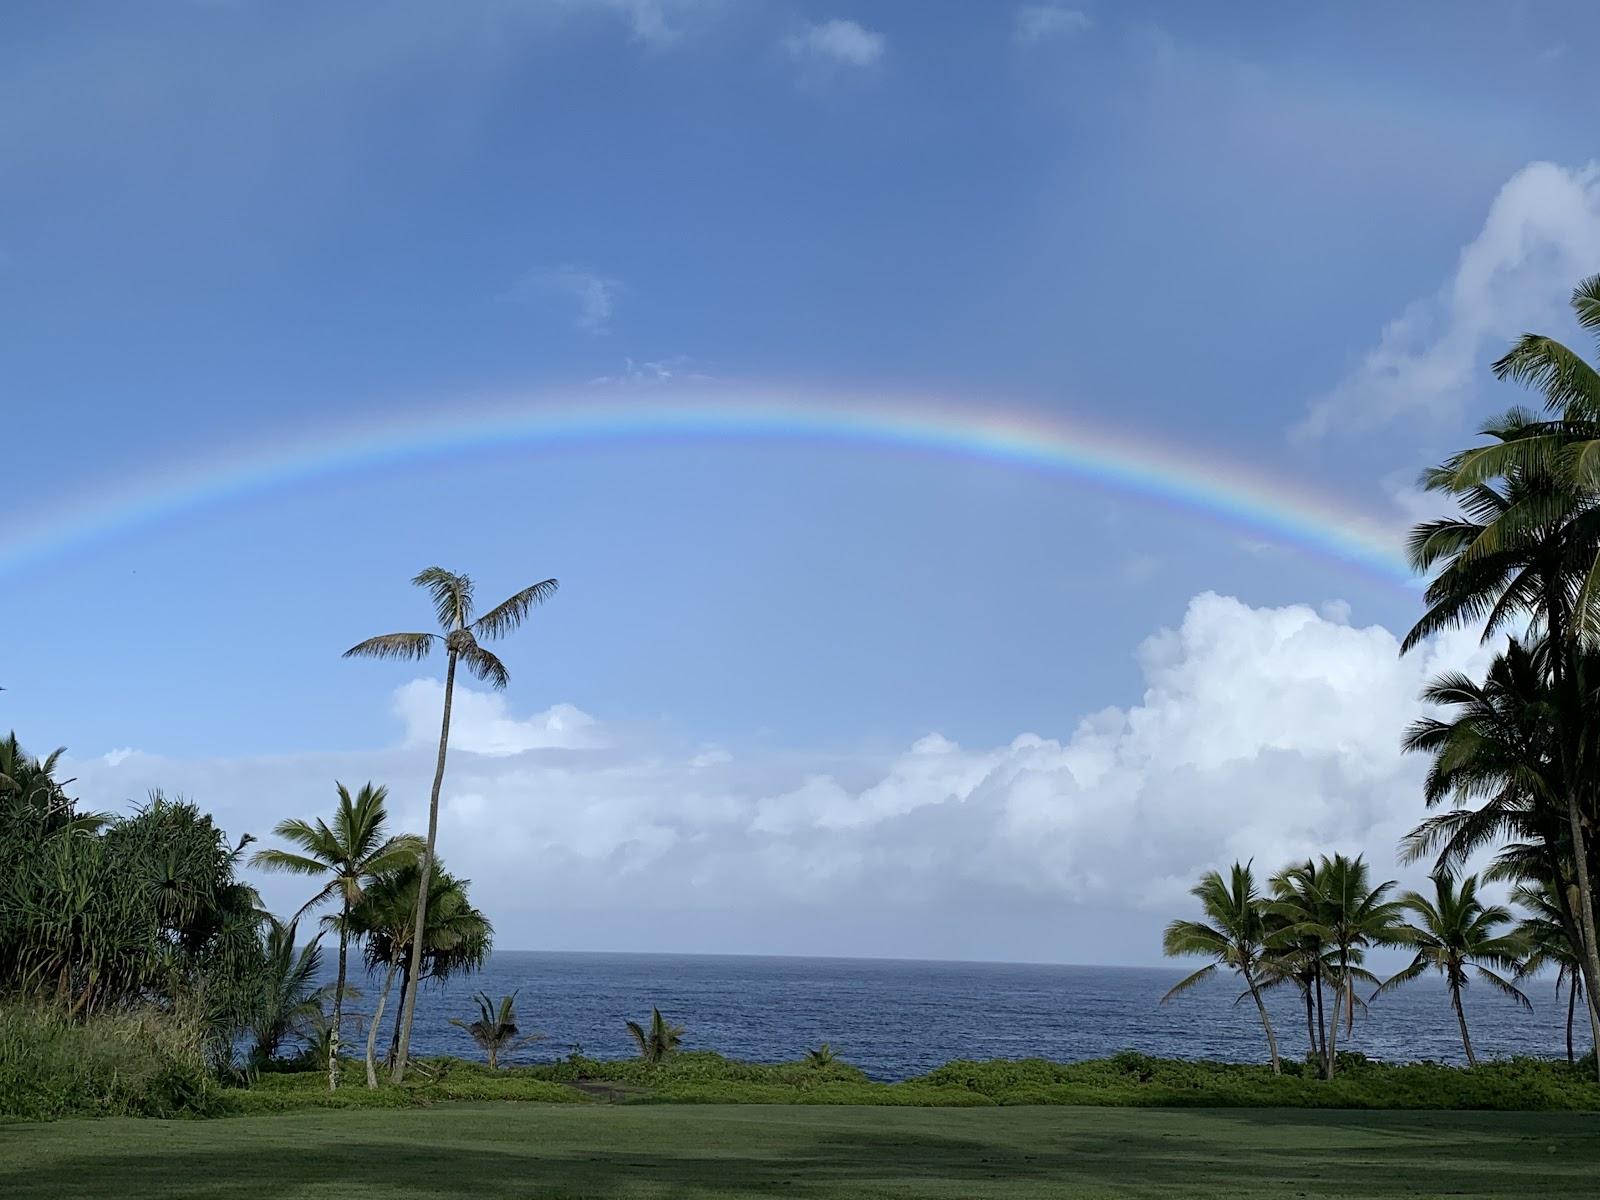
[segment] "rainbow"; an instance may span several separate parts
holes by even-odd
[[[870,446],[947,455],[1054,472],[1222,521],[1263,538],[1364,569],[1388,581],[1410,583],[1411,577],[1395,525],[1248,468],[1044,414],[917,400],[905,403],[742,392],[736,401],[721,393],[643,400],[526,398],[412,412],[288,433],[280,439],[218,450],[199,461],[164,468],[33,514],[9,516],[0,532],[0,575],[196,510],[330,476],[515,446],[544,449],[573,444],[627,441],[696,442],[750,438]]]

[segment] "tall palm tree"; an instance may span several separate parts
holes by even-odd
[[[1519,978],[1534,976],[1552,965],[1556,968],[1556,995],[1558,1000],[1563,984],[1568,990],[1565,1042],[1567,1061],[1575,1063],[1574,1028],[1577,1004],[1585,993],[1577,944],[1577,929],[1561,898],[1562,890],[1546,878],[1528,877],[1514,887],[1510,899],[1526,912],[1517,927],[1517,935],[1524,944],[1526,956],[1517,973]],[[1591,1044],[1600,1048],[1600,1025],[1591,1006],[1585,1003],[1591,1030]]]
[[[1307,860],[1277,873],[1270,881],[1271,901],[1267,904],[1265,914],[1271,951],[1262,961],[1265,987],[1291,982],[1299,991],[1306,1011],[1309,1053],[1320,1062],[1326,1059],[1327,1047],[1325,983],[1329,975],[1328,949],[1317,932],[1317,920],[1324,904],[1316,861]]]
[[[1379,986],[1374,996],[1396,989],[1433,969],[1445,977],[1469,1068],[1477,1065],[1466,1018],[1462,994],[1468,982],[1469,969],[1493,987],[1531,1010],[1527,997],[1495,969],[1517,971],[1524,951],[1521,938],[1500,931],[1514,921],[1510,910],[1501,905],[1485,905],[1478,897],[1478,877],[1468,874],[1458,887],[1450,876],[1441,872],[1433,876],[1434,894],[1431,898],[1415,891],[1406,891],[1397,904],[1415,918],[1398,926],[1397,941],[1417,949],[1412,963]]]
[[[1595,722],[1589,718],[1600,696],[1600,653],[1582,646],[1562,652],[1547,636],[1527,642],[1512,639],[1490,666],[1481,685],[1455,672],[1434,680],[1422,695],[1426,701],[1445,710],[1441,716],[1421,719],[1408,728],[1403,747],[1433,756],[1424,789],[1429,808],[1449,799],[1456,809],[1424,820],[1406,839],[1403,856],[1414,860],[1438,850],[1437,871],[1452,871],[1491,842],[1508,841],[1491,871],[1497,878],[1514,881],[1532,876],[1563,883],[1552,894],[1568,916],[1591,1025],[1600,1024],[1588,971],[1587,938],[1596,923],[1591,894],[1583,887],[1595,849],[1592,839],[1572,837],[1571,805],[1580,792],[1592,796],[1600,771]],[[1559,655],[1566,662],[1558,682],[1548,662]]]
[[[329,1035],[328,1088],[335,1091],[339,1076],[338,1062],[347,974],[347,955],[351,908],[361,899],[363,883],[374,876],[414,862],[422,849],[421,839],[409,834],[385,837],[387,788],[365,784],[353,799],[344,784],[336,782],[338,803],[331,827],[319,817],[314,823],[289,818],[277,824],[274,834],[298,847],[300,852],[275,848],[260,849],[251,859],[253,867],[328,879],[324,886],[303,905],[297,917],[335,896],[340,902],[338,968]]]
[[[657,1008],[653,1007],[650,1023],[647,1029],[631,1019],[624,1023],[639,1049],[642,1058],[648,1064],[659,1064],[677,1049],[685,1032],[683,1027],[669,1023]]]
[[[1208,871],[1190,893],[1201,902],[1206,921],[1175,920],[1166,927],[1162,947],[1167,956],[1205,956],[1214,960],[1177,983],[1162,999],[1163,1004],[1216,973],[1219,967],[1225,966],[1239,973],[1255,1003],[1266,1038],[1274,1075],[1282,1072],[1275,1034],[1257,977],[1260,963],[1268,948],[1265,904],[1256,889],[1250,863],[1233,863],[1228,881],[1218,871]]]
[[[368,639],[347,650],[344,656],[421,660],[428,656],[437,642],[445,647],[447,662],[441,731],[430,798],[429,823],[418,886],[418,901],[412,949],[413,958],[402,999],[402,1032],[392,1071],[396,1083],[403,1079],[408,1053],[422,949],[430,870],[435,851],[439,803],[446,762],[455,676],[459,661],[476,677],[500,691],[510,682],[506,668],[494,654],[479,645],[479,639],[496,639],[519,627],[533,607],[553,596],[559,585],[553,577],[526,587],[475,620],[472,578],[436,567],[428,567],[413,578],[412,583],[427,590],[434,603],[437,621],[444,633],[418,632],[391,633]]]
[[[418,860],[375,877],[350,915],[351,931],[365,936],[365,960],[369,971],[384,970],[385,980],[369,1028],[366,1054],[367,1086],[376,1088],[376,1046],[378,1033],[396,973],[406,982],[411,969],[421,864]],[[477,971],[486,960],[492,943],[493,928],[486,916],[471,904],[467,894],[468,881],[450,875],[440,860],[429,876],[420,978],[440,980]],[[400,1026],[396,1020],[390,1057],[398,1053]]]
[[[1533,387],[1542,393],[1548,417],[1541,421],[1517,410],[1484,431],[1492,440],[1459,453],[1423,477],[1426,487],[1472,503],[1494,497],[1476,528],[1450,530],[1446,521],[1419,526],[1412,536],[1412,559],[1420,571],[1444,564],[1429,591],[1430,615],[1447,593],[1455,593],[1434,627],[1469,623],[1487,615],[1486,637],[1496,629],[1496,615],[1520,611],[1540,622],[1553,647],[1548,666],[1557,691],[1563,692],[1569,655],[1600,637],[1600,373],[1554,337],[1525,333],[1493,367],[1495,376]],[[1583,812],[1582,781],[1566,744],[1558,746],[1580,932],[1580,963],[1592,1012],[1600,1018],[1600,953],[1587,831],[1598,815]],[[1600,275],[1581,281],[1570,298],[1576,320],[1591,334],[1600,335]]]
[[[1296,936],[1314,936],[1326,947],[1328,963],[1325,969],[1333,988],[1333,1002],[1324,1057],[1324,1078],[1331,1080],[1336,1073],[1338,1036],[1341,1018],[1351,1030],[1358,998],[1354,986],[1359,982],[1376,986],[1381,982],[1364,967],[1366,951],[1372,947],[1395,944],[1400,915],[1399,904],[1388,899],[1394,881],[1372,886],[1369,870],[1362,857],[1323,856],[1316,866],[1316,909],[1308,918],[1290,927],[1289,932]],[[1304,868],[1291,868],[1296,874]]]

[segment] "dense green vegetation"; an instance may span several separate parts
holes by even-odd
[[[0,1135],[0,1193],[12,1200],[111,1195],[127,1200],[336,1196],[349,1200],[485,1197],[724,1197],[778,1194],[805,1197],[1074,1197],[1380,1198],[1450,1195],[1486,1198],[1591,1197],[1600,1167],[1600,1130],[1588,1114],[1387,1113],[1086,1108],[871,1109],[812,1106],[559,1106],[463,1104],[418,1111],[315,1112],[208,1122],[65,1122]]]

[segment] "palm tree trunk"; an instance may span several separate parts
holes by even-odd
[[[376,1043],[381,1020],[396,970],[396,964],[391,962],[387,969],[385,982],[370,1024],[366,1052],[366,1065],[367,1085],[369,1089],[375,1089],[378,1085],[375,1062]]]
[[[387,1060],[391,1068],[397,1057],[403,1013],[403,1007],[397,1006],[395,1013],[395,1018]],[[402,996],[405,992],[409,975],[409,957],[401,962],[399,967],[401,975]]]
[[[1569,1000],[1565,1031],[1566,1037],[1566,1054],[1569,1065],[1575,1065],[1574,1042],[1574,1031],[1575,1013],[1577,992],[1575,980],[1569,980]]]
[[[330,1092],[337,1090],[339,1074],[338,1058],[340,1047],[343,1012],[342,1008],[347,976],[347,951],[350,903],[347,893],[343,898],[342,918],[340,928],[339,961],[336,990],[333,1003],[333,1012],[329,1050],[328,1087]]]
[[[1581,814],[1575,789],[1569,786],[1567,790],[1567,812],[1578,895],[1577,901],[1580,935],[1578,950],[1583,974],[1585,996],[1593,1023],[1600,1014],[1600,944],[1597,940],[1594,899],[1588,867],[1588,853]],[[1600,1078],[1600,1047],[1595,1054],[1597,1078]]]
[[[398,1084],[403,1081],[410,1044],[410,1037],[415,1010],[416,990],[421,973],[427,902],[437,834],[439,803],[445,769],[457,657],[456,651],[450,650],[448,660],[440,739],[430,801],[429,823],[425,849],[420,862],[419,889],[409,968],[406,978],[401,1010],[401,1031],[392,1071],[393,1081]],[[461,618],[457,617],[457,630],[462,627]]]
[[[1597,1016],[1593,1007],[1586,1004],[1591,1031],[1591,1051],[1596,1058],[1600,1058],[1600,1017]]]
[[[1326,1073],[1328,1054],[1326,1016],[1324,1004],[1323,968],[1319,958],[1315,971],[1316,1009],[1318,1028],[1317,1044],[1315,1050],[1323,1065],[1324,1073]]]
[[[1313,997],[1310,982],[1302,989],[1305,1006],[1308,1031],[1308,1057],[1315,1056],[1318,1050],[1317,1041]]]
[[[1331,1081],[1336,1074],[1338,1028],[1340,1020],[1341,1009],[1346,989],[1346,975],[1348,967],[1344,954],[1341,953],[1339,978],[1336,983],[1331,1025],[1327,1033],[1328,1038],[1325,1059],[1325,1079]]]
[[[1469,1069],[1477,1065],[1469,1034],[1460,992],[1459,984],[1452,984],[1451,989],[1453,1006],[1457,1015],[1459,1027]]]
[[[1259,989],[1254,980],[1252,973],[1247,970],[1242,973],[1257,1007],[1268,1044],[1272,1070],[1275,1075],[1281,1074],[1281,1066],[1275,1034],[1270,1018]]]

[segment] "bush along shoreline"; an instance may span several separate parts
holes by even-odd
[[[1541,1111],[1600,1111],[1600,1091],[1589,1064],[1525,1058],[1481,1063],[1472,1069],[1434,1063],[1384,1064],[1343,1052],[1335,1080],[1320,1079],[1320,1062],[1285,1062],[1277,1075],[1266,1065],[1160,1059],[1129,1050],[1100,1060],[1061,1064],[1043,1059],[957,1060],[903,1082],[878,1082],[838,1059],[767,1064],[732,1060],[710,1051],[678,1052],[654,1064],[639,1059],[601,1060],[575,1055],[557,1062],[490,1070],[485,1064],[447,1057],[417,1059],[405,1083],[328,1090],[326,1067],[315,1061],[257,1071],[226,1084],[205,1070],[204,1060],[141,1026],[137,1037],[101,1023],[33,1028],[26,1040],[18,1036],[25,1009],[0,1009],[0,1118],[17,1122],[100,1116],[209,1117],[293,1112],[327,1108],[402,1108],[450,1102],[677,1104],[815,1104],[862,1106],[982,1107],[1024,1105]],[[340,1069],[353,1083],[363,1072],[361,1061],[345,1059]]]

